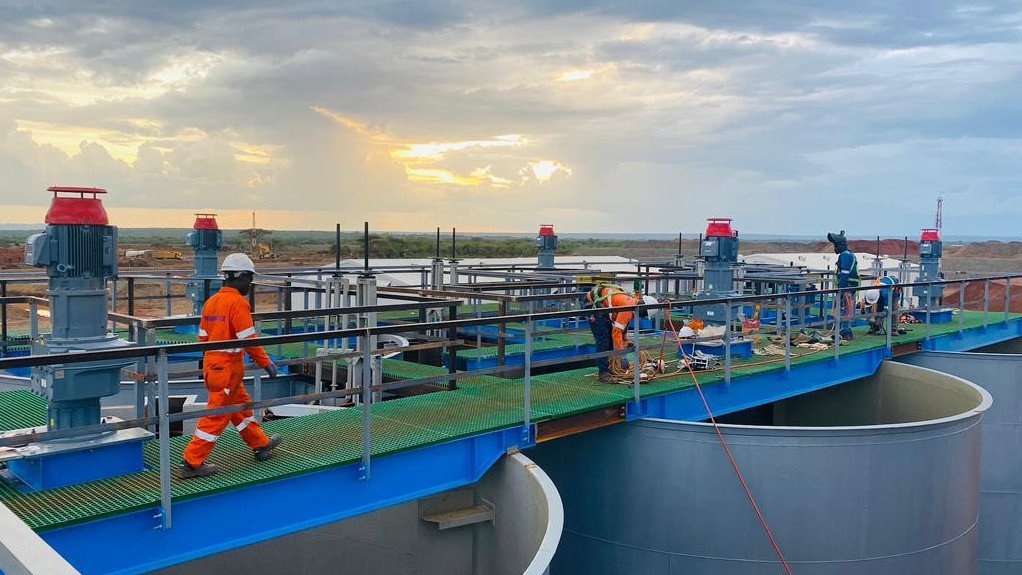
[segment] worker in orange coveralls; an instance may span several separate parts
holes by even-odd
[[[203,342],[253,338],[257,336],[247,297],[256,271],[252,260],[244,253],[232,253],[227,256],[220,267],[225,278],[223,287],[204,304],[199,329],[199,340]],[[272,457],[273,451],[282,439],[280,435],[268,437],[254,417],[252,410],[199,418],[195,434],[184,452],[179,474],[184,479],[209,476],[218,472],[217,466],[205,462],[215,446],[217,440],[229,424],[233,424],[246,444],[251,448],[257,461],[264,461]],[[272,378],[276,376],[277,368],[261,347],[243,348],[208,351],[204,354],[203,376],[209,395],[208,408],[216,408],[247,403],[252,401],[243,384],[245,371],[244,360],[245,353]]]
[[[596,348],[600,352],[625,349],[631,343],[628,339],[626,329],[633,316],[633,312],[629,310],[610,314],[594,314],[588,317]],[[643,302],[625,293],[620,287],[601,284],[592,288],[585,296],[584,307],[588,309],[636,305]],[[603,383],[617,383],[610,372],[609,359],[604,356],[596,359],[598,371],[598,382]],[[622,355],[621,360],[623,370],[628,368],[627,359]]]

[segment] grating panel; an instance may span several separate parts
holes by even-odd
[[[0,393],[0,431],[8,431],[16,429],[46,425],[47,421],[47,403],[45,399],[27,390],[14,390]]]

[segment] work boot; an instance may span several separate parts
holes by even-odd
[[[850,331],[842,331],[840,334],[841,339],[844,341],[851,341],[854,339],[853,332],[849,330]]]
[[[597,381],[598,383],[607,384],[616,384],[617,380],[608,372],[604,372],[599,374]]]
[[[269,438],[269,443],[263,447],[254,451],[254,456],[257,461],[266,461],[272,457],[274,448],[280,444],[282,437],[280,434],[275,434]]]
[[[194,467],[183,461],[179,467],[179,477],[182,479],[187,479],[203,477],[207,477],[215,474],[220,470],[217,466],[212,464],[204,463],[198,467]]]

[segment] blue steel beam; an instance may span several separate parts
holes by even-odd
[[[777,370],[733,378],[728,386],[716,382],[702,388],[708,404],[715,415],[723,415],[766,404],[872,375],[883,361],[891,356],[885,347],[861,352],[842,355],[839,360],[830,359],[811,363],[793,365],[791,371]],[[707,419],[706,410],[695,387],[682,391],[643,399],[637,403],[629,402],[626,407],[626,420],[649,418],[689,421],[701,421]]]
[[[154,529],[156,508],[96,520],[41,533],[42,538],[85,575],[128,575],[144,573],[236,548],[283,536],[474,483],[508,450],[531,447],[535,441],[535,428],[510,428],[374,459],[372,480],[359,481],[358,463],[342,466],[188,500],[173,502],[173,529]]]

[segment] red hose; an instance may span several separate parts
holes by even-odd
[[[674,335],[682,354],[686,357],[683,360],[691,375],[695,386],[711,423],[736,475],[766,535],[786,574],[793,575],[792,571],[753,495],[740,470],[727,442],[724,437],[700,386],[695,372],[688,361],[680,338],[671,318],[671,309],[669,305],[666,311],[669,328]]]

